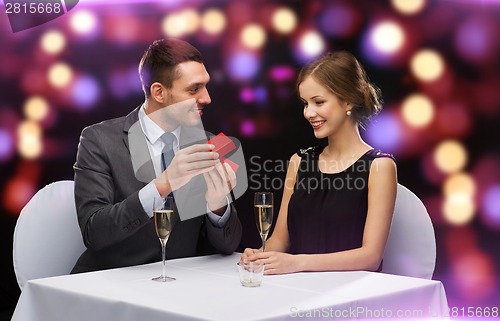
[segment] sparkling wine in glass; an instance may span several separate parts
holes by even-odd
[[[153,208],[155,228],[158,237],[161,244],[163,266],[162,275],[157,277],[153,278],[154,281],[162,282],[166,282],[175,280],[175,278],[166,275],[166,257],[165,259],[166,251],[166,245],[174,225],[174,201],[173,197],[169,196],[165,198],[160,200],[155,199]]]
[[[271,228],[273,220],[273,205],[274,205],[272,192],[256,192],[254,196],[254,211],[256,223],[258,229],[262,240],[262,250],[265,251],[265,247],[268,234]]]

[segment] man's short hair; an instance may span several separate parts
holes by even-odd
[[[155,40],[148,48],[143,55],[140,62],[138,70],[143,90],[147,98],[150,97],[150,87],[154,82],[158,82],[162,84],[167,88],[171,88],[174,80],[178,78],[177,69],[177,65],[184,62],[193,61],[203,63],[203,59],[201,53],[193,46],[187,42],[182,40],[171,38],[165,39]]]

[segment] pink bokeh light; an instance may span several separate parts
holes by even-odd
[[[243,136],[250,137],[255,135],[256,133],[256,127],[255,123],[251,120],[246,119],[248,120],[242,120],[240,127],[240,132]]]
[[[458,258],[452,262],[452,275],[457,281],[457,288],[461,296],[470,303],[468,304],[481,302],[484,299],[494,293],[497,284],[494,274],[494,265],[490,256],[487,254],[479,250],[466,252]]]
[[[18,216],[21,210],[25,205],[37,191],[37,183],[40,177],[40,168],[39,164],[32,162],[23,162],[18,165],[15,175],[6,181],[2,195],[2,201],[3,207],[7,210],[10,215]]]

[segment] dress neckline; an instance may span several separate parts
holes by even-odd
[[[347,167],[341,171],[337,172],[330,173],[321,171],[319,167],[319,164],[318,162],[317,171],[320,173],[324,175],[338,175],[344,173],[350,169],[367,155],[374,151],[376,149],[372,148],[371,148],[361,155],[360,157]],[[324,149],[324,147],[323,146],[322,150],[317,153],[317,157],[316,159],[319,163],[319,159],[321,153]]]

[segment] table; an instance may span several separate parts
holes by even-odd
[[[247,288],[240,285],[236,264],[239,260],[239,253],[228,256],[216,255],[167,261],[167,274],[176,277],[176,281],[165,283],[155,282],[150,280],[161,273],[161,262],[125,268],[32,280],[25,285],[12,318],[13,321],[105,321],[118,320],[122,321],[191,320],[225,320],[238,321],[242,320],[355,319],[399,319],[407,317],[432,318],[448,318],[448,307],[445,291],[441,282],[365,271],[341,272],[310,272],[264,277],[262,287]]]

